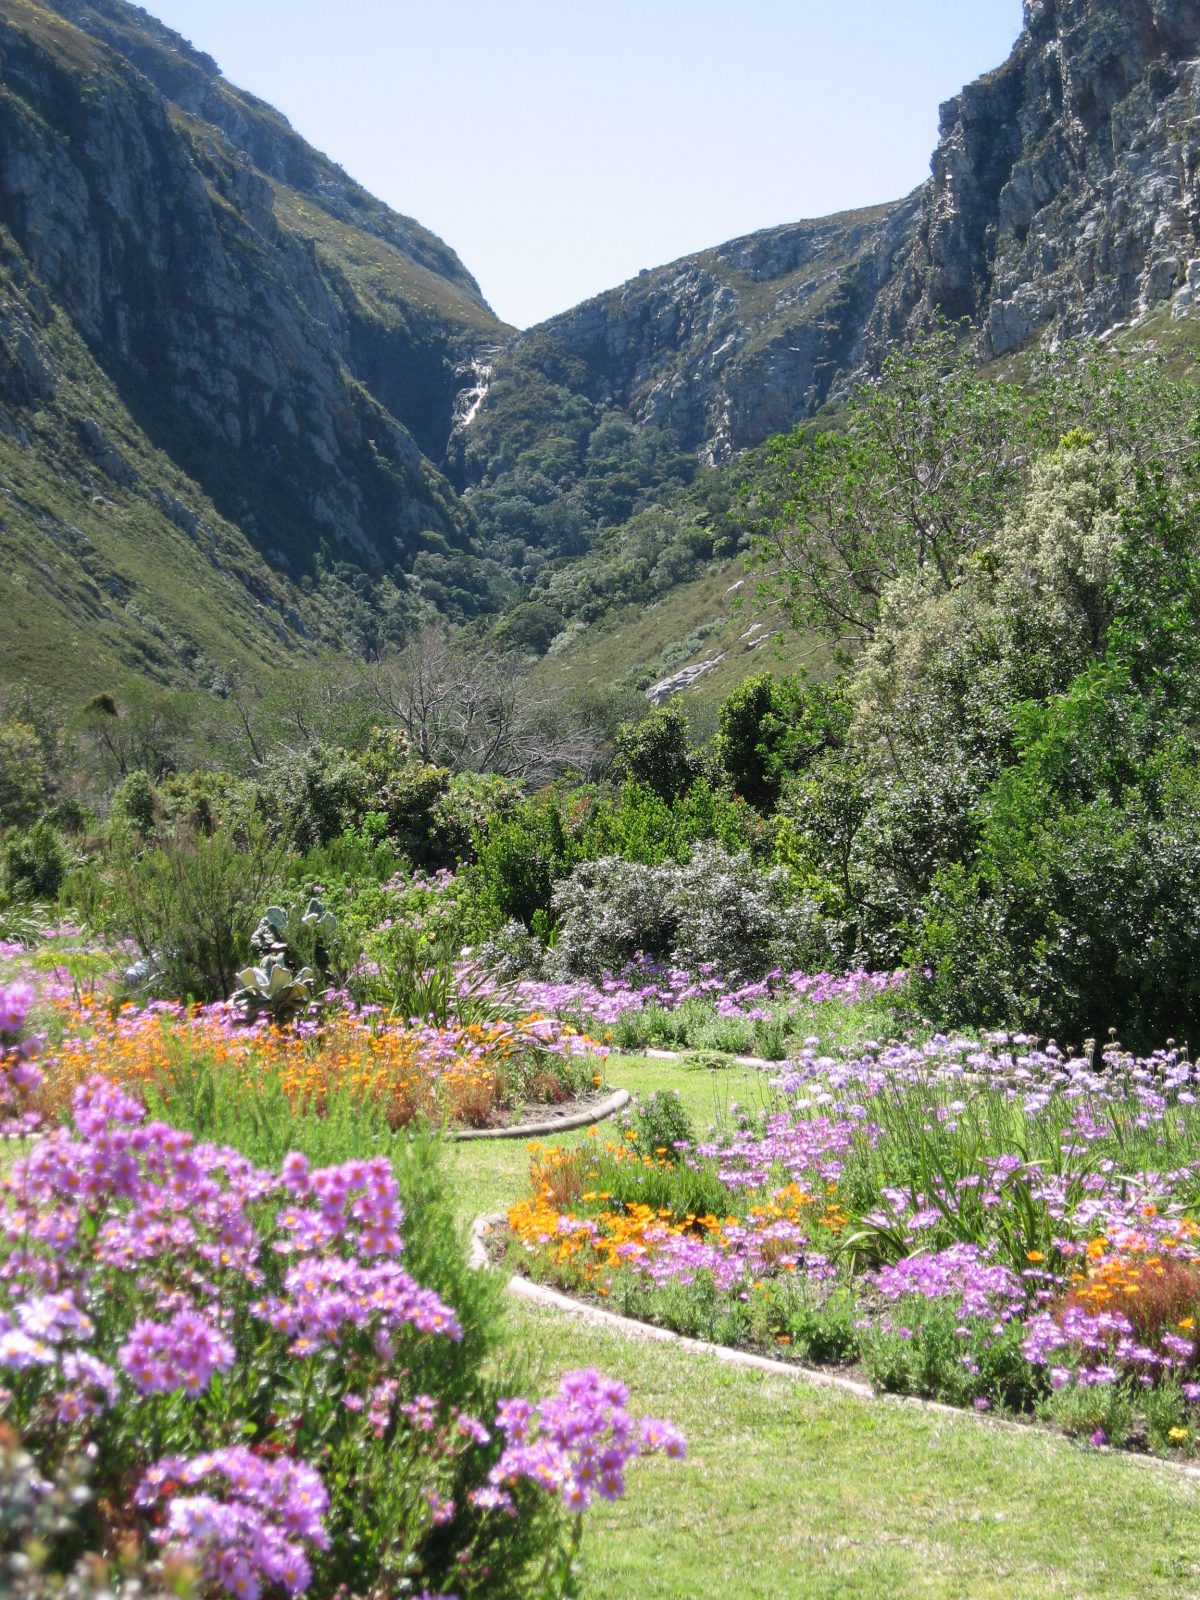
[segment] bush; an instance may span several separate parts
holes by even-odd
[[[154,828],[158,809],[158,800],[154,785],[146,771],[139,770],[129,774],[122,782],[112,796],[111,815],[128,822],[144,835],[151,833]]]
[[[700,773],[701,761],[691,748],[691,735],[686,714],[678,701],[653,709],[641,722],[621,724],[616,733],[617,751],[615,765],[618,775],[645,786],[669,803],[682,794]]]
[[[677,1145],[692,1145],[695,1141],[695,1131],[678,1093],[673,1090],[654,1091],[648,1100],[637,1104],[633,1119],[637,1147],[642,1154],[651,1157],[665,1153],[675,1160]]]
[[[90,1485],[96,1466],[80,1448],[70,1450],[47,1477],[37,1459],[8,1424],[0,1422],[0,1592],[9,1600],[112,1600],[117,1592],[126,1600],[179,1600],[192,1592],[193,1585],[185,1569],[171,1575],[170,1580],[150,1569],[147,1557],[125,1549],[115,1572],[99,1549],[89,1549],[85,1530],[94,1497]]]
[[[811,904],[791,902],[788,876],[782,869],[763,870],[746,854],[731,854],[717,843],[699,843],[690,862],[679,870],[673,884],[676,932],[672,961],[693,972],[709,965],[727,977],[756,978],[775,966],[799,966],[812,940],[814,918]]]
[[[36,731],[29,723],[13,720],[0,725],[0,827],[25,826],[34,821],[45,805],[48,779],[44,752]]]
[[[549,931],[551,906],[555,883],[579,857],[568,836],[554,796],[543,796],[525,803],[509,816],[499,818],[478,842],[477,861],[472,873],[484,931],[491,931],[514,919],[544,937]]]
[[[208,835],[174,827],[144,850],[131,839],[113,841],[107,874],[108,897],[98,905],[110,934],[134,940],[144,962],[141,984],[163,997],[206,1000],[229,997],[252,953],[250,941],[262,909],[282,876],[283,850],[260,822],[248,823],[239,838],[227,827]]]
[[[778,679],[766,672],[747,679],[722,702],[713,752],[736,792],[761,812],[774,811],[786,774],[805,770],[823,751],[841,749],[849,729],[850,711],[843,690],[819,684],[807,686],[789,675]]]
[[[554,889],[552,907],[557,922],[553,956],[556,966],[566,974],[599,980],[607,973],[620,973],[641,955],[653,960],[667,959],[675,943],[678,921],[676,898],[679,869],[672,864],[654,867],[613,857],[583,863]]]
[[[270,808],[297,849],[306,850],[326,844],[359,822],[364,813],[372,808],[370,782],[361,765],[345,752],[317,744],[298,757],[279,757],[263,781]]]
[[[694,972],[710,965],[728,978],[758,977],[776,965],[797,965],[812,942],[814,921],[810,905],[790,903],[788,876],[780,869],[765,872],[746,854],[732,855],[716,842],[697,843],[690,861],[681,867],[669,862],[653,867],[611,856],[582,864],[555,889],[552,905],[556,921],[554,961],[563,973],[596,979],[622,971],[639,957],[665,961]]]
[[[473,953],[480,966],[500,983],[508,983],[523,979],[540,979],[546,975],[547,951],[541,942],[521,922],[514,919],[504,924]]]
[[[72,864],[72,856],[61,836],[49,821],[43,820],[35,824],[25,832],[10,833],[3,843],[3,874],[6,893],[12,901],[54,901]]]
[[[956,1023],[1018,1025],[1080,1045],[1087,1038],[1105,1038],[1110,1027],[1132,1048],[1150,1047],[1165,1038],[1200,1038],[1200,931],[1193,912],[1200,895],[1200,767],[1159,758],[1118,799],[1104,793],[1070,805],[1053,805],[1035,771],[1019,769],[992,793],[977,864],[945,869],[935,881],[914,951],[916,969],[933,974],[918,981],[918,997],[933,1016]]]

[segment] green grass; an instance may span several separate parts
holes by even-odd
[[[755,1108],[764,1103],[767,1090],[766,1076],[752,1069],[729,1068],[716,1070],[687,1068],[678,1063],[612,1056],[605,1075],[614,1087],[624,1087],[644,1098],[663,1088],[676,1090],[695,1126],[701,1131],[727,1111],[731,1100]],[[530,1163],[529,1145],[519,1140],[468,1141],[448,1145],[446,1153],[461,1218],[465,1227],[479,1214],[504,1210],[525,1191]],[[609,1121],[592,1130],[582,1129],[538,1142],[568,1147],[612,1136],[615,1124]]]
[[[641,1344],[536,1307],[516,1304],[510,1312],[510,1327],[547,1389],[564,1367],[593,1364],[628,1384],[635,1411],[672,1417],[687,1433],[691,1455],[683,1466],[654,1462],[638,1466],[626,1502],[594,1512],[585,1545],[584,1600],[650,1600],[654,1597],[730,1596],[742,1600],[831,1600],[844,1597],[938,1600],[1040,1600],[1044,1597],[1179,1597],[1200,1587],[1200,1484],[1157,1467],[1081,1449],[1046,1433],[1014,1431],[928,1413],[893,1402],[867,1402],[792,1380],[741,1370],[661,1344]]]
[[[713,709],[748,676],[762,671],[793,672],[803,669],[822,679],[829,670],[828,653],[822,641],[794,631],[775,607],[756,599],[756,576],[747,573],[741,560],[715,566],[698,578],[673,588],[658,603],[633,605],[616,610],[581,632],[568,646],[541,660],[534,672],[535,681],[558,690],[578,692],[605,688],[644,670],[661,679],[689,664],[724,655],[724,659],[685,693],[687,701]],[[705,627],[712,627],[696,650],[670,667],[662,663],[663,653]],[[754,649],[748,649],[744,634],[757,622],[762,633],[781,629],[779,636]]]
[[[966,1416],[957,1418],[892,1401],[863,1401],[802,1382],[734,1369],[667,1344],[642,1342],[524,1302],[509,1303],[509,1337],[525,1354],[540,1390],[550,1389],[564,1368],[593,1364],[628,1384],[635,1411],[673,1418],[688,1435],[691,1456],[682,1467],[657,1461],[639,1466],[624,1503],[590,1512],[582,1600],[646,1600],[724,1595],[746,1600],[830,1600],[836,1597],[918,1597],[922,1600],[1039,1600],[1043,1597],[1174,1597],[1200,1589],[1200,1483],[1160,1466],[1084,1448],[1043,1430],[1003,1428]],[[642,1094],[673,1087],[701,1125],[733,1098],[750,1105],[766,1088],[762,1075],[743,1069],[698,1070],[671,1063],[612,1057],[609,1081]],[[523,1190],[529,1158],[524,1144],[457,1144],[447,1154],[461,1218],[501,1208]],[[563,1137],[564,1144],[591,1137],[587,1132]]]

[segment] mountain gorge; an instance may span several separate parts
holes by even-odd
[[[1007,63],[944,104],[930,178],[904,201],[870,210],[767,230],[648,272],[516,338],[496,367],[491,393],[477,417],[476,471],[484,476],[507,469],[508,413],[525,405],[531,384],[567,390],[622,409],[641,426],[672,428],[686,449],[718,462],[809,416],[877,368],[888,348],[937,316],[971,321],[981,360],[1004,355],[1034,337],[1097,336],[1168,301],[1187,310],[1200,275],[1200,86],[1200,4],[1177,0],[1026,0],[1024,26]]]
[[[1200,280],[1200,5],[1182,0],[1030,0],[1010,60],[944,105],[930,179],[900,202],[754,234],[654,270],[520,335],[502,324],[455,253],[416,222],[392,212],[305,143],[276,111],[225,81],[212,60],[124,0],[0,0],[0,551],[6,572],[3,678],[54,679],[67,651],[85,689],[128,674],[214,685],[326,647],[368,653],[400,638],[431,608],[460,621],[517,600],[542,570],[587,553],[599,534],[687,490],[704,464],[720,464],[842,399],[894,344],[938,315],[968,319],[981,360],[1075,334],[1100,335],[1156,312],[1189,331]]]

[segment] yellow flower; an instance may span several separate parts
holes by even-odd
[[[1169,1436],[1173,1441],[1180,1442],[1189,1438],[1189,1430],[1185,1427],[1180,1426],[1169,1429]]]
[[[1039,1263],[1044,1260],[1044,1256],[1042,1252],[1037,1250],[1028,1250],[1026,1253],[1026,1259],[1032,1263]]]

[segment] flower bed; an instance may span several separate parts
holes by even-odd
[[[529,1195],[511,1209],[509,1257],[513,1266],[692,1335],[859,1367],[877,1386],[972,1406],[1038,1414],[1076,1433],[1194,1454],[1200,1439],[1200,1069],[1174,1051],[1138,1060],[1113,1047],[1098,1064],[1020,1043],[939,1040],[924,1048],[868,1046],[850,1059],[809,1051],[773,1078],[776,1101],[760,1118],[743,1114],[704,1138],[670,1138],[652,1107],[617,1140],[593,1138],[577,1149],[536,1152]]]
[[[401,1127],[417,1118],[469,1127],[501,1125],[526,1104],[557,1104],[594,1091],[603,1081],[605,1046],[542,1014],[438,1026],[423,1022],[398,1023],[369,1008],[338,1011],[282,1029],[263,1021],[249,1025],[227,1004],[192,1009],[168,1002],[118,1008],[93,996],[56,1001],[58,1042],[40,1100],[41,1108],[52,1116],[62,1113],[76,1087],[99,1071],[136,1091],[152,1084],[167,1103],[179,1077],[200,1065],[252,1081],[274,1079],[293,1103],[319,1110],[338,1093],[365,1098],[379,1106],[391,1127]]]
[[[710,968],[694,973],[644,962],[597,984],[582,980],[548,982],[520,981],[512,989],[523,1005],[569,1020],[585,1031],[600,1034],[626,1049],[649,1046],[718,1049],[783,1058],[787,1043],[826,1025],[830,1012],[848,1012],[853,1008],[887,1007],[899,999],[907,982],[906,972],[881,973],[861,970],[840,974],[773,971],[753,983],[733,982]]]
[[[141,1561],[171,1593],[224,1593],[243,1600],[297,1593],[555,1597],[571,1591],[583,1515],[594,1497],[619,1498],[633,1458],[653,1453],[682,1456],[684,1440],[668,1422],[630,1417],[625,1389],[591,1370],[565,1374],[556,1393],[537,1403],[507,1394],[489,1374],[488,1285],[467,1271],[452,1224],[434,1203],[415,1216],[423,1259],[466,1295],[465,1312],[406,1269],[405,1209],[393,1164],[382,1157],[319,1167],[293,1152],[276,1172],[147,1116],[142,1104],[100,1076],[75,1089],[70,1118],[34,1143],[0,1181],[0,1418],[23,1439],[41,1484],[72,1483],[69,1518],[52,1529],[64,1559],[89,1549],[98,1564]],[[35,1086],[38,1070],[20,1043],[29,994],[0,989],[0,1070],[12,1112]],[[35,1540],[27,1560],[46,1558]]]

